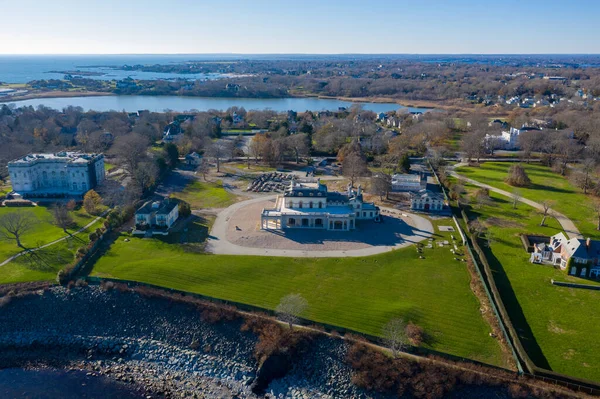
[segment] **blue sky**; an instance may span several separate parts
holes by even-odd
[[[600,53],[600,24],[596,21],[600,14],[600,0],[478,0],[433,0],[425,1],[383,0],[379,1],[333,0],[276,1],[272,0],[187,0],[0,0],[0,54],[49,54],[200,53],[394,53],[448,54],[480,53],[484,54],[515,53]]]

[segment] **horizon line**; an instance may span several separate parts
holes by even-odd
[[[135,55],[140,56],[144,55],[149,56],[170,56],[205,55],[240,56],[283,56],[287,55],[304,56],[353,56],[357,55],[364,56],[439,56],[533,56],[550,56],[554,55],[569,56],[599,56],[600,53],[391,53],[365,53],[361,52],[351,53],[281,53],[276,52],[272,53],[239,53],[235,52],[213,53],[194,53],[182,52],[180,53],[0,53],[0,56],[133,56]]]

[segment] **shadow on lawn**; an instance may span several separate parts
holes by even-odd
[[[482,245],[483,250],[492,270],[493,276],[505,307],[509,315],[510,319],[518,334],[520,340],[528,355],[535,364],[537,366],[548,370],[552,370],[539,345],[536,340],[528,323],[514,291],[502,265],[490,249]]]

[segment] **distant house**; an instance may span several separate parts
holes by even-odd
[[[199,166],[201,162],[202,158],[202,156],[195,152],[186,155],[185,158],[185,163],[189,166]]]
[[[549,242],[545,242],[534,245],[534,249],[530,259],[531,263],[548,263],[559,266],[562,270],[567,270],[569,275],[587,278],[600,278],[600,241],[588,239],[580,239],[578,238],[568,239],[563,232],[551,236]]]
[[[379,121],[383,121],[387,119],[387,115],[385,113],[381,112],[382,113],[377,114],[377,120]]]
[[[443,195],[439,193],[435,193],[428,190],[421,190],[415,193],[411,193],[411,209],[413,210],[429,212],[441,212],[444,208],[444,199]]]
[[[426,178],[419,174],[394,174],[392,177],[392,192],[417,192],[426,189]]]
[[[135,227],[134,234],[146,234],[147,231],[152,230],[152,234],[168,234],[167,230],[175,223],[179,216],[179,203],[169,199],[162,201],[148,201],[135,212]]]
[[[163,132],[163,142],[169,143],[180,140],[182,131],[180,123],[178,120],[175,120],[166,126]]]

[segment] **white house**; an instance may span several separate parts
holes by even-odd
[[[380,209],[372,203],[363,202],[362,189],[359,185],[358,190],[353,190],[350,186],[345,193],[327,191],[327,186],[321,183],[319,178],[316,183],[302,183],[292,180],[289,187],[283,195],[278,196],[274,209],[263,209],[261,216],[261,229],[273,229],[280,230],[292,228],[307,229],[317,229],[347,231],[356,229],[356,220],[380,220]]]
[[[24,197],[81,197],[89,190],[94,188],[105,179],[104,154],[87,154],[76,152],[61,152],[54,154],[31,154],[7,163],[13,190]]]
[[[438,212],[443,210],[444,204],[444,196],[440,193],[435,193],[428,190],[421,190],[415,193],[411,193],[411,209],[414,210],[429,212]]]
[[[135,214],[135,221],[136,227],[134,232],[144,232],[150,229],[155,229],[165,231],[171,227],[179,217],[179,206],[178,202],[167,199],[163,201],[148,201],[137,210]]]

